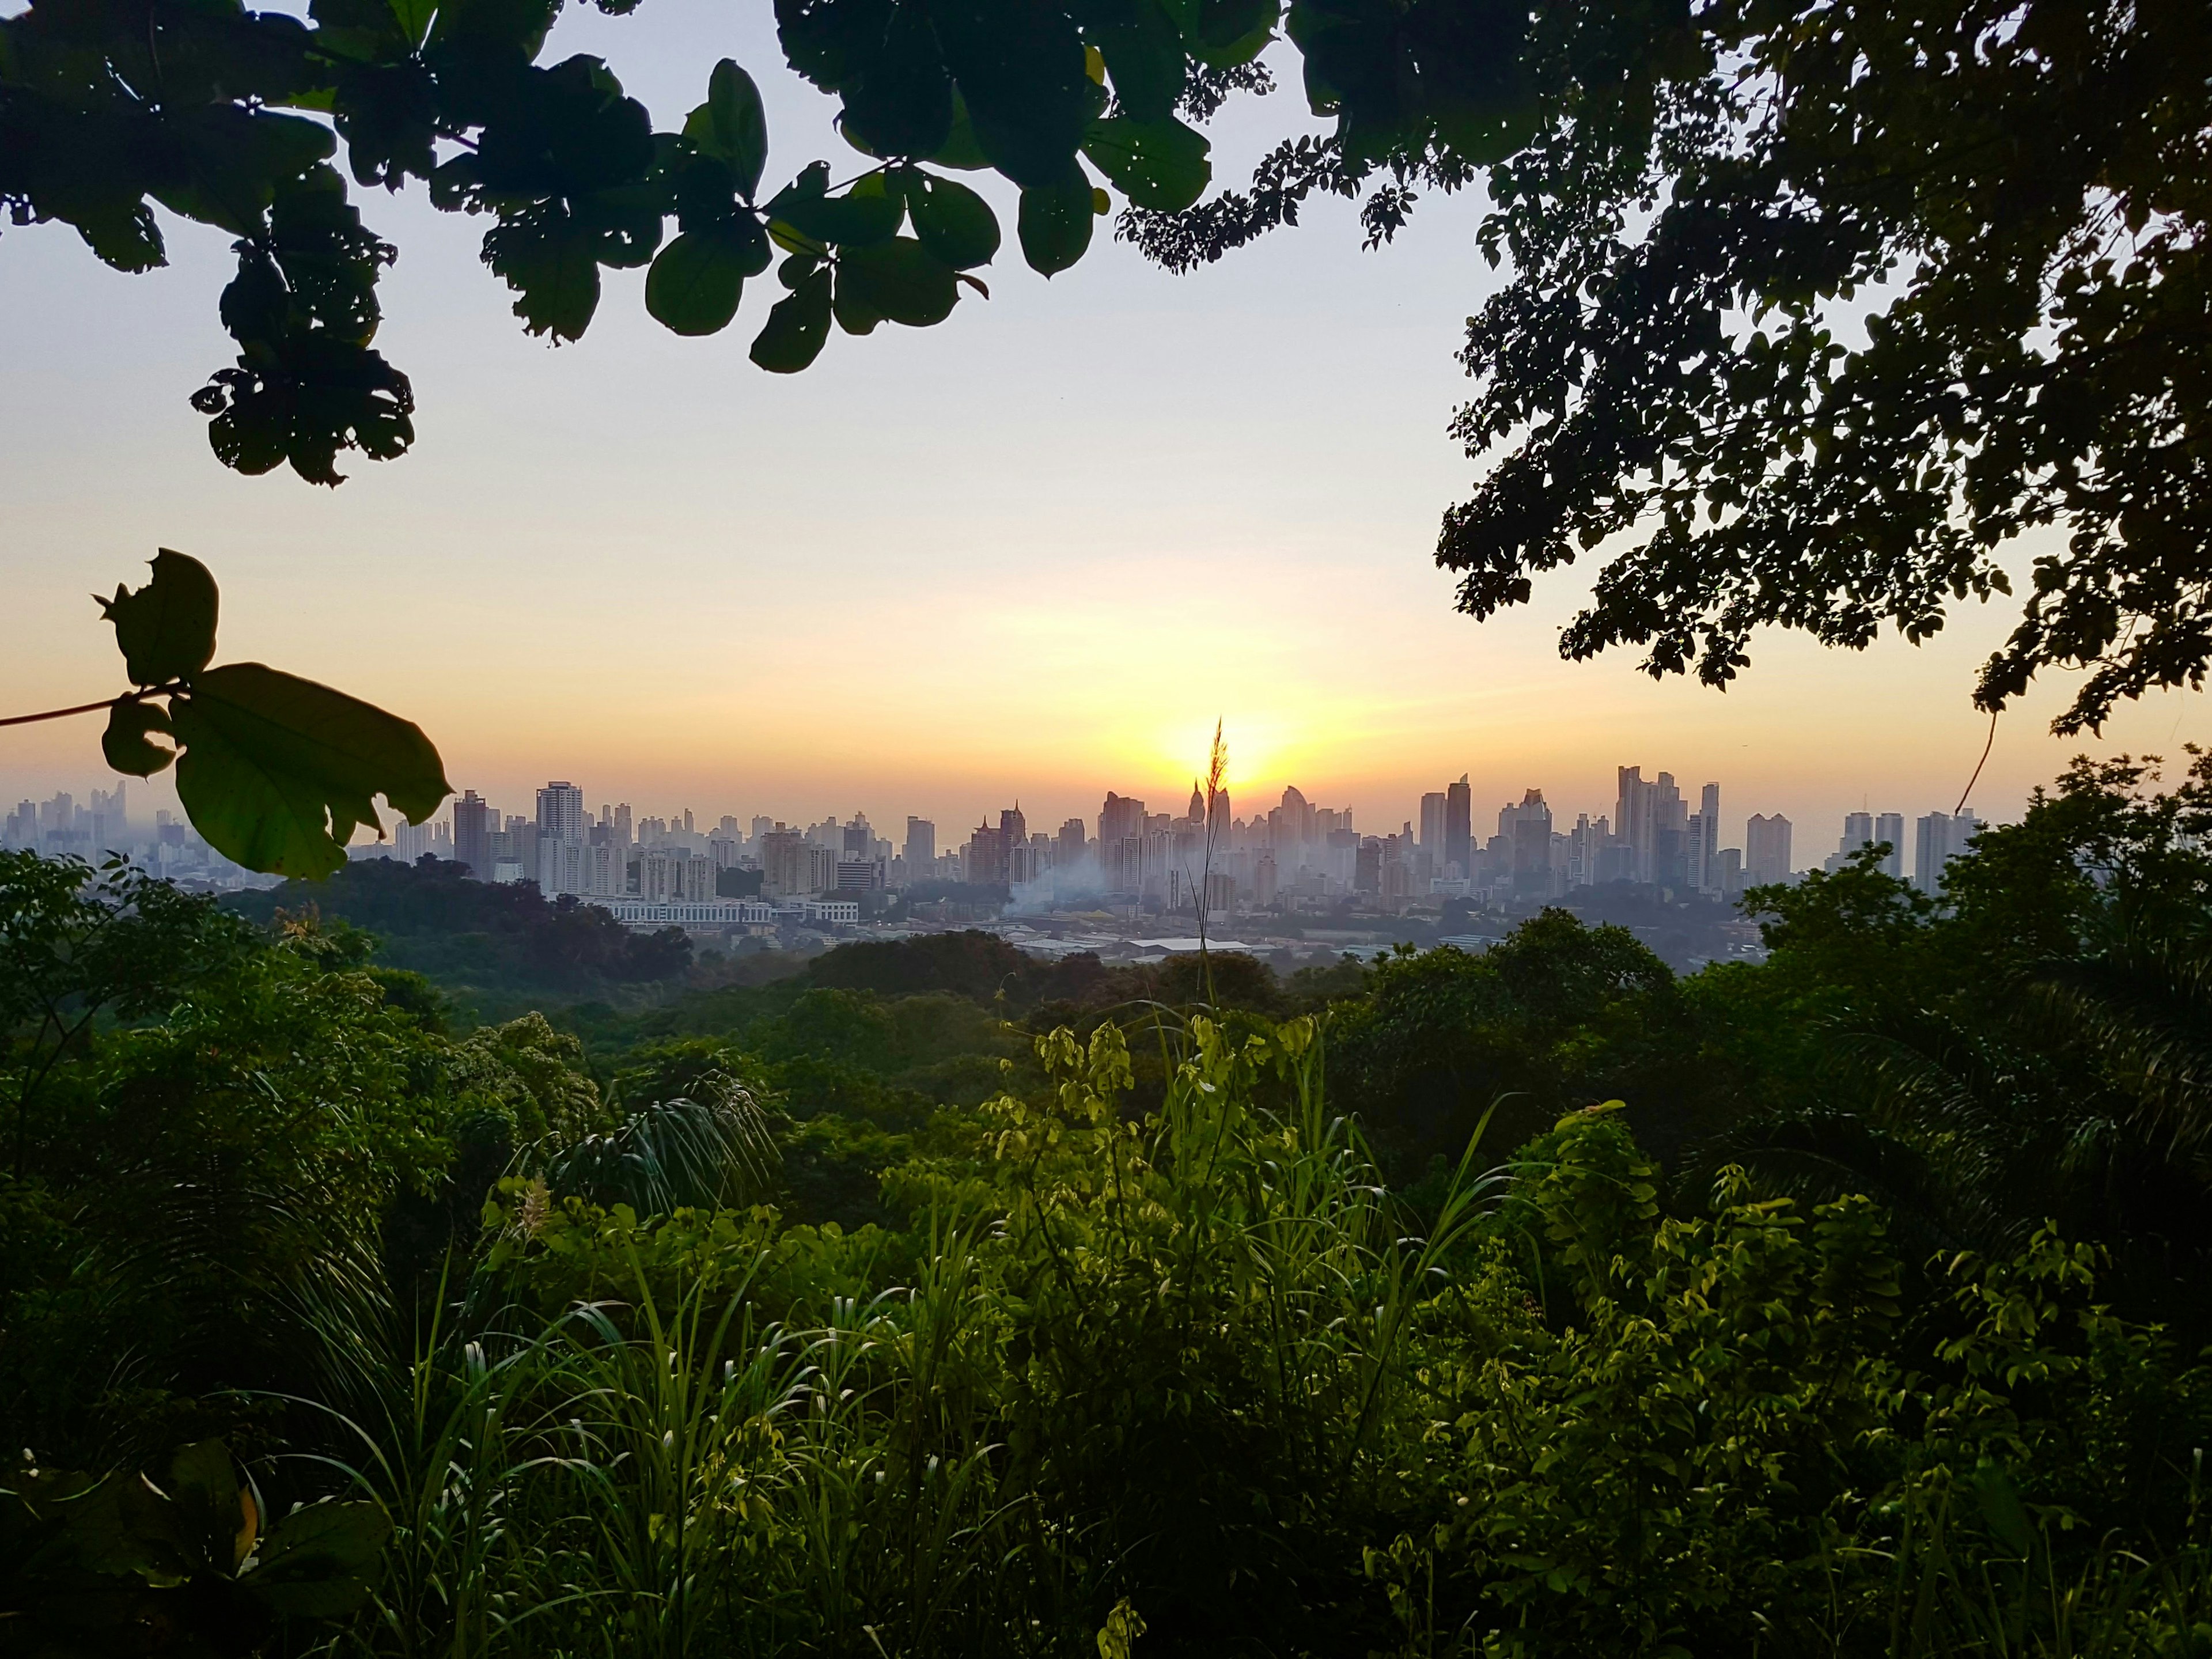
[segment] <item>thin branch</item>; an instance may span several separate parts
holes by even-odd
[[[0,726],[9,726],[53,720],[112,708],[127,701],[137,701],[137,694],[127,693],[106,699],[74,707],[17,716],[0,718]]]

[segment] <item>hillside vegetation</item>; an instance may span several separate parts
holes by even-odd
[[[761,983],[652,956],[659,946],[404,867],[332,884],[326,905],[244,917],[132,875],[9,854],[0,863],[9,1166],[0,1186],[0,1414],[21,1455],[0,1494],[0,1648],[28,1653],[1084,1655],[2199,1654],[2212,1651],[2212,1543],[2203,1513],[2212,1071],[2212,763],[2166,785],[2142,764],[2081,765],[1957,864],[1936,899],[1858,864],[1752,896],[1771,959],[1677,976],[1627,933],[1546,912],[1483,956],[1441,949],[1282,979],[1252,960],[1039,963],[980,933],[843,947]],[[479,1022],[461,1000],[489,959],[550,977],[539,1011]]]

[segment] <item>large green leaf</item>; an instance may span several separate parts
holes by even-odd
[[[842,196],[832,198],[823,193],[828,169],[817,162],[769,202],[767,209],[773,220],[788,226],[816,242],[844,246],[864,246],[887,240],[897,231],[906,212],[903,198],[888,188],[881,173],[870,173]]]
[[[1092,187],[1079,165],[1071,161],[1060,183],[1022,191],[1017,230],[1025,258],[1033,269],[1048,276],[1077,264],[1088,246],[1093,229],[1094,207]]]
[[[1197,131],[1173,118],[1147,122],[1121,117],[1093,122],[1086,135],[1083,151],[1138,208],[1177,213],[1194,204],[1212,180],[1208,140]]]
[[[1000,247],[1002,233],[992,209],[981,195],[964,185],[916,170],[905,174],[905,194],[913,226],[921,243],[937,260],[957,270],[989,263]]]
[[[738,236],[720,234],[720,227],[682,234],[660,252],[649,270],[646,289],[646,307],[654,318],[678,335],[700,336],[714,333],[728,325],[736,313],[742,291],[747,249]],[[758,241],[758,228],[744,222]]]
[[[195,678],[189,694],[173,700],[169,718],[185,751],[176,768],[179,797],[201,834],[218,850],[252,870],[312,878],[325,876],[343,865],[343,845],[359,824],[381,827],[372,800],[380,793],[412,823],[424,822],[450,791],[438,753],[417,726],[325,686],[252,663],[223,665]]]
[[[112,599],[97,599],[106,619],[113,623],[130,679],[140,686],[159,684],[197,672],[212,659],[218,613],[218,588],[210,572],[197,559],[162,548],[150,562],[154,575],[146,586],[131,592],[119,584]]]
[[[711,76],[708,101],[692,111],[684,125],[684,135],[699,150],[727,164],[741,193],[750,201],[757,187],[766,159],[768,142],[763,106],[756,84],[744,69],[726,58],[717,64]]]
[[[762,368],[776,373],[797,373],[810,366],[820,352],[827,337],[831,317],[832,284],[830,271],[823,268],[805,277],[789,296],[776,304],[749,352],[752,361]]]
[[[945,319],[958,298],[953,269],[935,258],[916,240],[901,237],[880,245],[845,252],[837,266],[836,305],[839,321],[851,331],[866,333],[866,327],[853,328],[845,323],[848,307],[909,326],[928,326]]]
[[[1187,58],[1182,30],[1158,0],[1085,0],[1077,13],[1088,39],[1097,44],[1111,77],[1115,97],[1124,111],[1141,120],[1167,119],[1171,114],[1186,83]]]

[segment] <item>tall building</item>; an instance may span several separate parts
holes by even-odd
[[[1420,799],[1419,844],[1422,849],[1431,854],[1440,865],[1447,860],[1444,846],[1448,799],[1445,792],[1431,792],[1424,794]]]
[[[580,850],[586,842],[587,819],[581,788],[564,781],[553,781],[536,792],[536,858],[525,865],[546,896],[584,891],[585,874]]]
[[[581,842],[584,839],[585,813],[583,791],[568,781],[551,781],[537,791],[536,825],[541,843],[549,840]]]
[[[1501,815],[1501,833],[1509,836],[1511,848],[1513,889],[1522,896],[1547,896],[1551,891],[1552,814],[1539,788],[1528,788],[1521,803]]]
[[[489,837],[497,824],[489,807],[471,788],[453,805],[453,857],[477,879],[489,881],[493,874]]]
[[[1967,852],[1972,837],[1983,827],[1970,807],[1963,807],[1956,817],[1936,811],[1917,819],[1913,884],[1923,891],[1934,896],[1941,890],[1943,872],[1948,862]]]
[[[801,858],[805,836],[799,830],[787,828],[780,822],[757,836],[763,896],[770,897],[796,897],[807,890],[804,884],[807,874]]]
[[[1468,774],[1447,788],[1443,854],[1447,876],[1456,874],[1456,878],[1470,878],[1474,876],[1471,827],[1471,790]]]
[[[1086,852],[1088,845],[1085,823],[1080,817],[1073,817],[1064,822],[1059,832],[1054,854],[1054,869],[1059,872],[1072,873]]]
[[[1716,895],[1723,890],[1717,874],[1716,860],[1719,848],[1720,787],[1718,782],[1707,782],[1701,790],[1699,811],[1696,816],[1699,834],[1694,850],[1691,884],[1700,891]]]
[[[1744,860],[1747,883],[1753,885],[1787,883],[1791,872],[1791,823],[1784,816],[1753,814],[1747,821]]]
[[[1885,873],[1899,879],[1903,878],[1905,867],[1905,818],[1901,813],[1883,813],[1877,816],[1875,825],[1874,840],[1887,844],[1890,851],[1882,858],[1881,867]]]
[[[933,821],[909,815],[907,820],[902,854],[910,880],[925,879],[922,872],[936,860],[935,825]]]
[[[1010,884],[1010,863],[1008,844],[1004,830],[988,823],[980,823],[971,834],[968,848],[966,880],[972,884],[1006,888]]]

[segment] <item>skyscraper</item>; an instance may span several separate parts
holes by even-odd
[[[1981,826],[1969,805],[1954,817],[1938,811],[1917,819],[1913,883],[1923,891],[1934,896],[1940,891],[1943,872],[1948,862],[1969,850],[1968,844]]]
[[[909,815],[907,820],[902,854],[909,881],[926,879],[928,867],[933,865],[936,857],[935,827],[933,821]]]
[[[455,803],[453,813],[455,861],[464,866],[476,879],[489,881],[493,874],[489,853],[489,836],[495,825],[489,805],[471,789]]]
[[[1550,892],[1553,824],[1551,811],[1539,788],[1528,788],[1518,807],[1509,807],[1514,890],[1523,896],[1547,896]]]
[[[1463,775],[1459,781],[1447,787],[1443,854],[1449,875],[1452,873],[1451,866],[1455,866],[1458,878],[1468,878],[1474,876],[1471,829],[1471,791],[1468,775]]]
[[[1901,813],[1884,813],[1877,816],[1875,826],[1874,839],[1888,846],[1889,851],[1882,860],[1881,867],[1884,873],[1901,879],[1904,874],[1905,845],[1905,818]]]
[[[1448,858],[1444,847],[1448,797],[1444,792],[1431,792],[1424,794],[1420,799],[1419,844],[1422,850],[1429,852],[1441,866]]]
[[[582,890],[583,867],[574,850],[584,845],[586,819],[583,793],[578,787],[564,781],[553,781],[536,792],[535,856],[523,866],[547,896]]]
[[[1691,884],[1701,892],[1717,893],[1722,888],[1715,868],[1719,841],[1720,785],[1711,781],[1703,787],[1698,818],[1699,836],[1693,854]]]
[[[1747,822],[1745,858],[1747,880],[1753,885],[1786,883],[1791,872],[1791,823],[1784,816],[1753,814]]]

